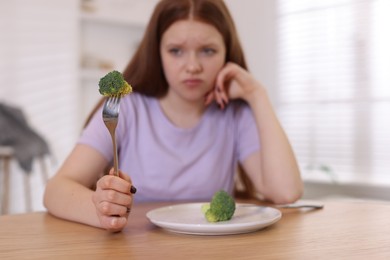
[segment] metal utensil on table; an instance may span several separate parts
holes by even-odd
[[[321,201],[314,200],[310,200],[302,199],[303,200],[299,200],[294,203],[286,204],[280,204],[276,206],[279,208],[304,208],[317,209],[321,209],[324,207],[324,203]]]
[[[271,207],[280,208],[290,209],[299,208],[317,209],[321,209],[325,206],[324,205],[322,202],[318,201],[301,200],[294,203],[286,204],[281,204],[271,205]],[[247,204],[243,203],[245,204],[239,204],[239,207],[256,207],[259,205],[253,204]]]
[[[114,174],[115,176],[119,176],[118,164],[118,156],[116,139],[115,132],[118,122],[119,113],[120,107],[120,97],[118,96],[114,96],[112,97],[108,97],[105,101],[104,103],[102,115],[103,115],[103,120],[111,136],[113,145],[114,169]],[[135,194],[136,190],[135,186],[131,186],[130,192]]]

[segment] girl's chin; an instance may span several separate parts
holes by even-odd
[[[204,103],[204,99],[205,101],[204,97],[195,97],[197,98],[193,97],[186,97],[188,98],[184,98],[184,100],[190,103]]]
[[[182,94],[182,98],[190,102],[204,102],[206,93],[202,92],[187,92]]]
[[[184,91],[176,92],[176,95],[181,98],[181,99],[190,103],[203,103],[205,102],[205,98],[209,91],[206,91],[198,89],[196,90]]]
[[[183,102],[194,105],[205,104],[205,100],[202,96],[202,98],[186,97],[183,97],[183,96],[181,97]]]

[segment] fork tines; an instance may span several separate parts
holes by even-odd
[[[103,113],[105,116],[117,117],[119,113],[119,109],[120,107],[119,105],[120,101],[120,97],[118,96],[114,96],[112,97],[108,97],[105,102],[104,106]]]

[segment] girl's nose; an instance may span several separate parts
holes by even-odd
[[[186,71],[189,73],[193,74],[198,73],[202,71],[202,66],[197,57],[195,57],[197,56],[193,54],[189,56],[186,66]]]

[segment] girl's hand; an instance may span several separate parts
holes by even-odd
[[[210,104],[214,100],[219,104],[222,109],[226,106],[230,99],[243,99],[249,103],[254,92],[262,88],[262,85],[247,71],[241,67],[234,63],[228,62],[222,69],[218,74],[216,80],[216,85],[213,92],[212,91],[206,95],[206,105]]]
[[[133,201],[132,195],[130,191],[132,183],[130,178],[119,170],[119,177],[114,176],[114,170],[110,169],[109,175],[104,176],[98,180],[96,190],[93,195],[92,200],[95,205],[97,214],[100,221],[101,227],[113,232],[116,232],[121,230],[127,225],[128,217]]]

